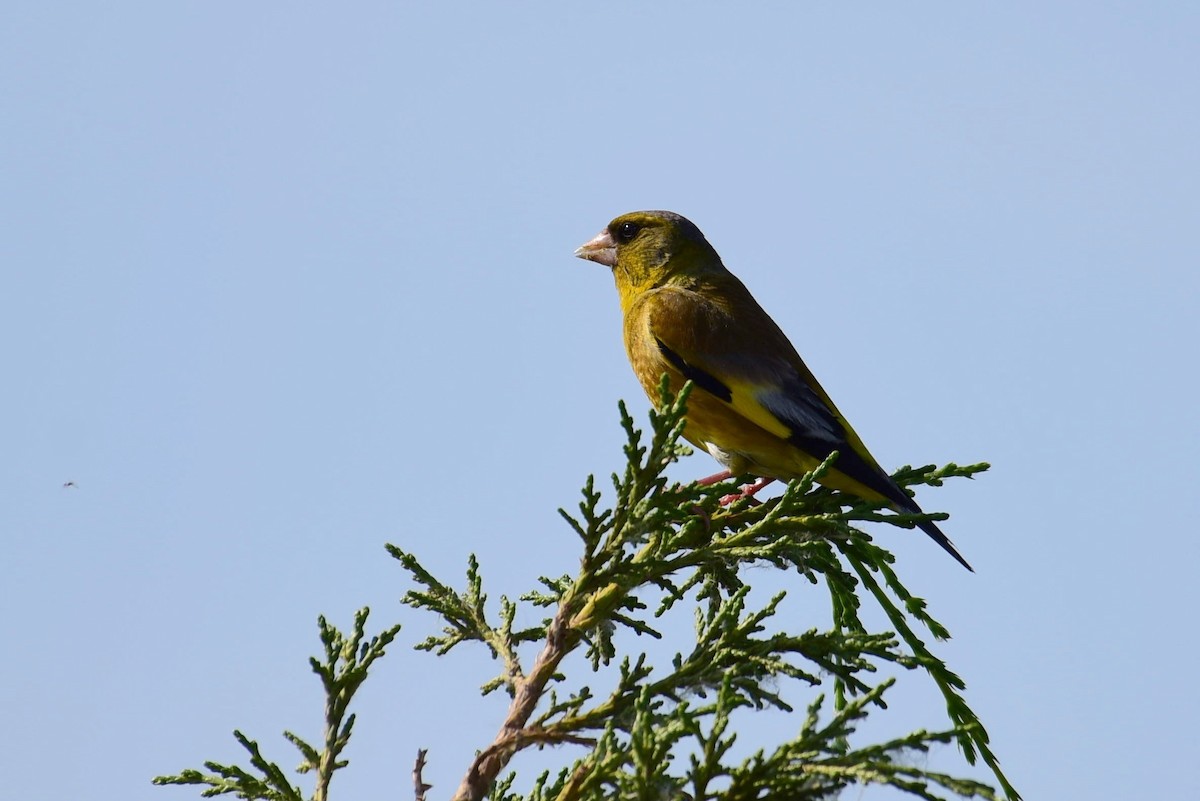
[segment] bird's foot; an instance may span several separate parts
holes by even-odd
[[[744,485],[741,492],[728,495],[722,497],[719,502],[721,506],[726,506],[744,499],[749,501],[751,506],[756,506],[762,504],[754,496],[758,492],[774,481],[776,479],[770,478],[761,478],[751,484]]]

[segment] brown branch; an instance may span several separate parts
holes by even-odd
[[[576,801],[582,792],[584,783],[592,771],[594,766],[588,762],[583,762],[578,765],[569,779],[560,792],[555,801]]]
[[[453,801],[478,801],[483,798],[494,781],[518,750],[536,742],[576,742],[583,738],[572,738],[564,734],[552,735],[525,728],[547,684],[553,676],[562,660],[579,642],[579,631],[568,624],[575,604],[568,598],[563,598],[548,628],[545,645],[537,657],[528,675],[516,680],[514,696],[507,714],[492,744],[478,754],[454,795]]]
[[[425,801],[425,794],[432,786],[424,782],[422,777],[423,769],[426,763],[425,758],[427,753],[427,749],[419,749],[414,767],[412,773],[415,796],[415,801]]]
[[[597,739],[566,733],[560,733],[545,729],[532,728],[520,730],[504,738],[495,741],[476,758],[480,760],[495,755],[509,748],[513,753],[533,745],[543,746],[548,745],[571,744],[593,747],[597,744]]]

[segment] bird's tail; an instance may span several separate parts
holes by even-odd
[[[974,572],[973,568],[958,551],[954,545],[946,535],[931,521],[924,521],[917,524],[920,529],[924,532],[947,552],[957,561],[969,571]],[[920,509],[913,504],[913,510],[906,509],[903,511],[912,511],[920,514]]]

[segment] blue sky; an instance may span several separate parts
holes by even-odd
[[[151,788],[150,776],[240,755],[228,732],[240,727],[291,766],[281,729],[315,736],[320,699],[308,666],[318,613],[344,625],[366,603],[377,627],[402,620],[401,646],[420,640],[432,622],[396,604],[408,585],[381,546],[394,541],[450,580],[478,553],[494,598],[576,565],[575,541],[554,510],[575,503],[584,476],[620,467],[619,397],[641,416],[647,406],[624,358],[611,276],[570,253],[621,211],[666,207],[691,217],[780,324],[884,466],[990,460],[990,474],[919,494],[979,573],[969,576],[922,536],[886,533],[908,581],[956,635],[940,652],[961,675],[1010,777],[1027,797],[1179,798],[1182,764],[1195,762],[1195,531],[1200,194],[1200,11],[1192,4],[1075,3],[856,8],[775,3],[735,11],[726,4],[441,6],[126,2],[9,5],[0,16],[0,337],[6,381],[0,466],[0,602],[4,611],[0,696],[9,721],[0,738],[12,798],[194,798],[194,791]],[[412,753],[431,748],[427,778],[445,795],[500,721],[499,698],[480,701],[474,689],[490,675],[477,652],[436,660],[396,646],[362,694],[359,729],[338,795],[373,798],[406,791]],[[896,689],[893,727],[939,726],[936,698],[913,676]],[[953,748],[929,756],[936,769],[969,773]],[[681,479],[715,470],[701,453],[673,469]]]

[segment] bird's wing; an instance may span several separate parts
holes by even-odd
[[[849,480],[848,486],[860,496],[890,501],[899,510],[921,513],[919,505],[881,468],[839,412],[781,330],[738,281],[730,276],[732,283],[713,296],[677,287],[663,287],[649,293],[646,315],[647,333],[663,358],[701,391],[714,395],[737,414],[821,462],[837,449],[839,455],[831,470]],[[968,570],[974,570],[934,522],[925,521],[917,525]]]
[[[669,286],[652,291],[647,310],[647,325],[662,356],[702,389],[720,397],[739,414],[785,440],[800,430],[832,444],[845,441],[846,425],[781,331],[746,291],[744,297],[711,297],[705,293]]]
[[[780,329],[740,284],[732,290],[726,290],[718,300],[677,286],[655,290],[647,314],[650,332],[663,357],[699,388],[720,398],[736,413],[820,461],[837,449],[840,455],[834,468],[862,486],[865,496],[874,494],[905,506],[912,502],[879,466],[822,389]]]

